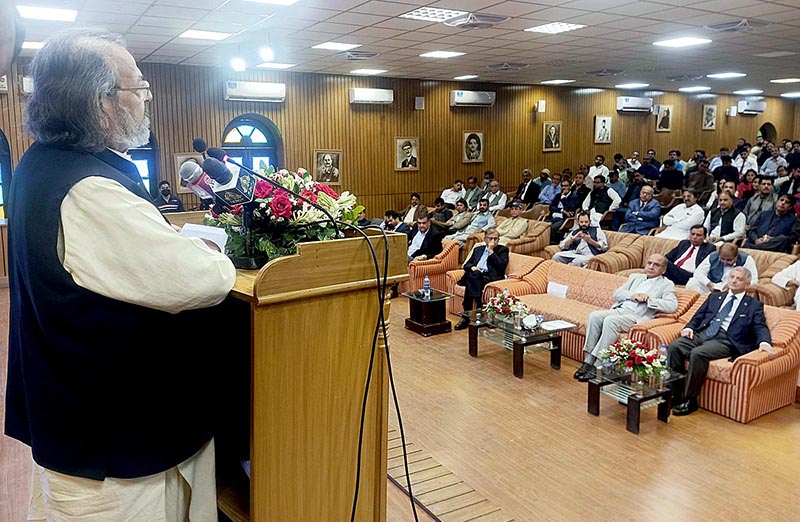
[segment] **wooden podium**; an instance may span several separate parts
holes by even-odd
[[[352,237],[341,240],[300,244],[296,255],[275,259],[258,271],[239,271],[232,296],[249,304],[250,326],[250,440],[251,479],[232,484],[222,481],[218,486],[219,508],[234,521],[249,520],[256,522],[349,521],[356,475],[359,423],[375,325],[379,309],[374,264],[365,238]],[[367,404],[356,521],[385,522],[386,518],[387,431],[389,395],[383,338],[379,335]],[[388,285],[407,279],[406,237],[402,234],[389,234]],[[383,236],[367,230],[378,257],[379,269],[384,270],[385,248]],[[389,296],[383,304],[388,323]]]

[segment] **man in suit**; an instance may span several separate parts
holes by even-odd
[[[530,169],[524,169],[522,174],[523,182],[519,184],[517,190],[512,199],[512,202],[517,201],[522,202],[525,206],[525,208],[529,208],[537,202],[541,189],[539,184],[532,180],[532,173]],[[550,172],[548,169],[542,169],[542,173],[545,173],[549,178]]]
[[[474,248],[471,256],[463,266],[465,272],[458,284],[465,287],[463,310],[468,311],[481,306],[481,296],[485,285],[490,282],[500,280],[505,277],[505,271],[508,264],[509,254],[508,248],[499,244],[500,236],[496,228],[490,227],[486,231],[484,240],[485,244]],[[469,320],[463,317],[454,328],[459,331],[468,327]]]
[[[582,382],[595,378],[599,352],[618,340],[619,334],[626,331],[634,324],[652,319],[658,313],[674,313],[677,309],[678,304],[673,282],[664,277],[667,260],[662,254],[653,254],[647,259],[644,274],[634,274],[629,277],[625,284],[614,292],[615,303],[610,310],[602,310],[591,312],[586,326],[585,361],[572,377]]]
[[[412,155],[413,150],[413,146],[410,141],[406,141],[402,144],[401,149],[404,155],[404,158],[401,164],[401,168],[405,169],[410,168],[417,168],[417,157]]]
[[[402,221],[398,212],[390,209],[385,212],[383,228],[387,231],[402,233],[406,234],[410,241],[412,232],[410,227]]]
[[[789,195],[783,194],[778,198],[774,210],[766,211],[759,213],[749,228],[744,248],[781,252],[790,252],[800,233],[800,224],[793,209],[794,202]]]
[[[417,219],[417,231],[413,236],[407,250],[408,261],[420,261],[430,259],[442,252],[443,248],[442,241],[443,235],[439,232],[431,227],[431,221],[428,213],[421,213]]]
[[[680,241],[680,243],[666,255],[668,261],[665,276],[677,285],[686,285],[689,280],[693,275],[696,269],[702,262],[705,258],[716,250],[714,245],[706,242],[707,231],[703,225],[694,225],[690,230],[689,239]]]
[[[710,360],[725,358],[733,359],[757,349],[774,356],[775,352],[771,344],[771,336],[766,322],[762,303],[746,295],[746,290],[751,281],[751,273],[743,267],[737,267],[731,272],[728,291],[711,294],[682,331],[679,338],[669,345],[668,363],[672,371],[684,373],[686,360],[690,361],[684,390],[673,389],[675,406],[672,413],[679,416],[691,414],[698,409],[697,398],[706,377]]]
[[[625,214],[625,222],[618,231],[622,232],[635,233],[641,235],[646,235],[650,230],[659,226],[661,213],[661,205],[657,200],[653,199],[654,191],[650,185],[646,185],[641,188],[638,199],[631,201],[629,206]]]
[[[410,203],[400,214],[402,221],[410,227],[413,227],[419,214],[428,210],[423,206],[421,204],[421,198],[418,192],[413,192],[410,196]]]
[[[746,203],[743,211],[748,224],[752,225],[756,217],[760,212],[773,210],[777,197],[774,191],[774,179],[767,177],[761,177],[758,184],[758,189],[755,195],[750,198]]]
[[[562,180],[561,185],[561,193],[555,196],[550,205],[550,210],[547,221],[552,223],[551,228],[551,243],[556,244],[559,242],[562,234],[559,231],[565,220],[574,217],[576,210],[580,205],[581,200],[573,189],[571,182],[568,180]]]
[[[479,202],[484,196],[485,192],[478,184],[478,179],[474,175],[467,178],[465,201],[467,204],[467,209],[470,210],[477,208]]]

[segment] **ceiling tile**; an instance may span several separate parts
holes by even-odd
[[[381,16],[351,12],[346,12],[330,18],[328,21],[332,22],[350,24],[358,24],[363,26],[367,26],[376,24],[386,20],[387,16]]]

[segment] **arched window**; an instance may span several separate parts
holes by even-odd
[[[157,140],[151,131],[149,142],[141,147],[128,149],[128,153],[139,171],[139,173],[146,188],[151,195],[155,197],[154,190],[156,187],[156,180],[158,180],[158,164],[157,160],[158,150]]]
[[[268,165],[272,165],[276,168],[283,168],[283,146],[280,132],[273,122],[263,116],[251,113],[240,116],[232,120],[227,126],[223,134],[222,146],[234,161],[241,163],[247,167],[257,169],[262,161]]]
[[[0,205],[5,207],[12,176],[12,165],[11,160],[10,147],[5,135],[1,129],[0,132]]]

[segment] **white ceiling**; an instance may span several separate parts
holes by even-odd
[[[705,84],[712,87],[712,92],[726,93],[745,88],[762,88],[768,96],[800,89],[800,84],[778,85],[769,83],[769,79],[800,75],[800,54],[772,59],[754,55],[779,51],[800,52],[800,0],[669,0],[647,1],[615,0],[437,0],[300,0],[292,6],[275,6],[244,0],[18,0],[19,4],[78,9],[77,24],[25,20],[28,40],[43,40],[54,31],[69,25],[101,26],[124,35],[135,58],[147,62],[227,67],[231,58],[242,55],[253,67],[259,46],[269,45],[275,50],[275,61],[298,64],[289,71],[340,74],[359,68],[387,69],[386,76],[449,80],[458,75],[477,74],[481,81],[531,84],[554,78],[577,79],[572,86],[605,87],[632,81],[650,82],[650,89],[673,91],[685,85]],[[509,16],[509,20],[490,29],[464,30],[435,23],[397,18],[421,5]],[[378,57],[365,61],[347,61],[333,51],[310,49],[314,45],[328,41],[362,44],[358,50],[379,52]],[[767,28],[744,33],[719,33],[702,28],[706,25],[732,21],[750,18],[772,23]],[[698,36],[713,39],[713,43],[692,48],[674,49],[651,46],[654,41],[677,36]],[[681,75],[693,76],[730,70],[747,73],[747,78],[674,83],[666,78]],[[524,32],[526,28],[555,21],[585,24],[586,28],[556,35]],[[235,33],[223,42],[188,40],[176,37],[188,28]],[[449,59],[428,59],[417,56],[429,50],[453,50],[467,53],[463,56]],[[504,62],[524,62],[530,67],[514,71],[491,71],[485,66]],[[595,77],[586,72],[600,69],[617,69],[625,72],[612,77]]]

